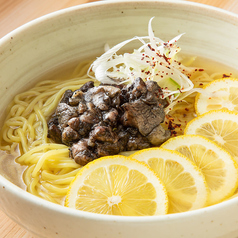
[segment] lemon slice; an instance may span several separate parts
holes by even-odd
[[[210,197],[209,195],[208,205],[212,205],[220,202],[231,196],[235,191],[238,185],[238,175],[237,164],[229,153],[213,142],[204,137],[196,135],[184,135],[176,137],[170,139],[162,145],[162,147],[180,152],[194,162],[201,170],[205,178],[210,191]]]
[[[183,155],[175,151],[165,149],[161,148],[151,148],[142,150],[130,156],[131,157],[140,161],[142,161],[149,165],[157,174],[161,178],[165,185],[168,194],[169,202],[169,213],[183,212],[196,209],[201,208],[205,206],[208,198],[208,188],[203,175],[199,168],[190,160]]]
[[[203,114],[192,120],[188,123],[185,129],[185,134],[195,134],[203,136],[215,142],[230,153],[238,163],[238,113],[227,110],[214,110]]]
[[[65,205],[68,207],[80,210],[102,214],[132,216],[140,216],[163,215],[167,213],[168,209],[168,199],[166,190],[164,184],[154,172],[147,166],[143,163],[120,155],[100,158],[91,162],[81,169],[71,184],[67,193]]]
[[[227,109],[229,110],[238,112],[238,79],[232,78],[226,78],[222,79],[214,80],[203,88],[204,89],[208,92],[215,94],[213,95],[209,95],[198,93],[195,100],[195,109],[197,114],[200,115],[211,110]]]

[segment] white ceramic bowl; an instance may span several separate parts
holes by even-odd
[[[83,5],[62,10],[37,19],[17,29],[0,40],[0,109],[2,122],[4,115],[4,110],[15,94],[34,84],[36,77],[59,66],[72,61],[99,56],[103,51],[104,43],[114,44],[136,35],[147,35],[147,25],[150,18],[154,15],[153,25],[154,33],[164,40],[168,40],[182,32],[187,32],[179,42],[184,52],[209,58],[233,67],[238,67],[238,17],[234,14],[208,6],[182,1],[152,1],[148,0],[138,1],[114,2],[106,1]],[[8,181],[0,175],[0,205],[2,210],[12,219],[37,237],[45,237],[70,238],[74,237],[89,238],[156,238],[160,237],[173,238],[185,237],[190,238],[194,237],[203,238],[223,237],[232,238],[238,236],[238,198],[233,199],[210,207],[190,212],[172,215],[149,217],[130,217],[108,216],[95,214],[73,210],[45,201],[26,192]]]

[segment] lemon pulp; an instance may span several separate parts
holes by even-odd
[[[135,160],[130,159],[123,156],[113,156],[111,157],[105,157],[90,163],[81,170],[72,183],[66,198],[66,206],[78,209],[79,210],[92,212],[102,214],[132,216],[147,216],[163,214],[167,214],[168,204],[167,194],[163,184],[156,174],[147,166]]]

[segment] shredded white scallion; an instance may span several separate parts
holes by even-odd
[[[163,85],[162,89],[164,97],[168,100],[169,104],[175,103],[179,97],[181,93],[188,92],[185,94],[190,94],[194,86],[190,79],[186,76],[195,69],[190,67],[186,67],[176,60],[175,56],[181,50],[176,44],[177,42],[183,34],[178,35],[168,42],[165,42],[159,38],[154,36],[152,25],[153,18],[151,18],[148,25],[148,36],[141,36],[143,37],[136,36],[120,43],[111,48],[107,47],[107,51],[93,62],[89,69],[88,73],[90,77],[94,78],[103,83],[110,84],[132,83],[137,77],[141,77],[144,81],[153,80],[157,82],[159,86]],[[131,53],[117,54],[118,51],[127,44],[136,40],[141,42],[142,46],[135,50]],[[94,77],[89,74],[90,70],[94,72]]]

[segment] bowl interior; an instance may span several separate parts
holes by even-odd
[[[180,39],[178,44],[184,53],[205,57],[237,69],[238,65],[238,16],[218,9],[198,4],[181,1],[147,1],[109,1],[87,4],[59,11],[40,18],[23,26],[4,37],[0,41],[0,102],[0,120],[2,124],[5,114],[5,109],[15,95],[32,86],[44,75],[66,64],[95,58],[103,53],[105,42],[111,46],[134,36],[147,36],[148,23],[151,17],[155,17],[152,23],[154,34],[165,41],[169,40],[181,33],[187,33]],[[77,233],[78,229],[72,226],[79,219],[84,219],[84,228],[81,224],[82,233],[84,238],[91,237],[96,231],[99,237],[108,237],[103,235],[120,229],[120,222],[135,222],[136,225],[147,220],[153,227],[153,233],[149,232],[150,237],[155,237],[155,232],[158,228],[154,229],[153,221],[175,219],[175,224],[179,217],[189,222],[189,216],[185,214],[174,215],[163,218],[123,218],[119,217],[107,218],[103,216],[80,212],[76,212],[47,202],[28,194],[10,183],[0,176],[0,204],[8,215],[23,226],[42,237],[49,235],[56,237],[56,229],[59,237],[64,237],[71,232],[73,238]],[[127,225],[122,234],[126,237],[144,237],[145,229],[136,231]],[[169,232],[166,237],[175,237],[178,230],[187,237],[190,233],[183,232],[177,225],[177,228]],[[66,222],[69,228],[60,227],[66,216],[70,219]],[[87,234],[86,228],[90,230],[92,219],[96,229]],[[199,211],[191,212],[196,217],[206,213],[203,208],[201,214]],[[105,227],[104,221],[116,223],[110,227]],[[53,225],[46,232],[44,228],[47,222]],[[36,218],[40,208],[40,213],[45,219]],[[105,231],[100,231],[100,225],[104,225]],[[220,207],[224,210],[229,201]],[[16,203],[16,201],[23,205],[21,209]],[[191,224],[192,229],[196,229],[195,225]],[[216,233],[222,232],[218,228]],[[28,212],[26,217],[24,210]],[[119,237],[118,233],[113,237]],[[155,225],[163,230],[161,226]]]

